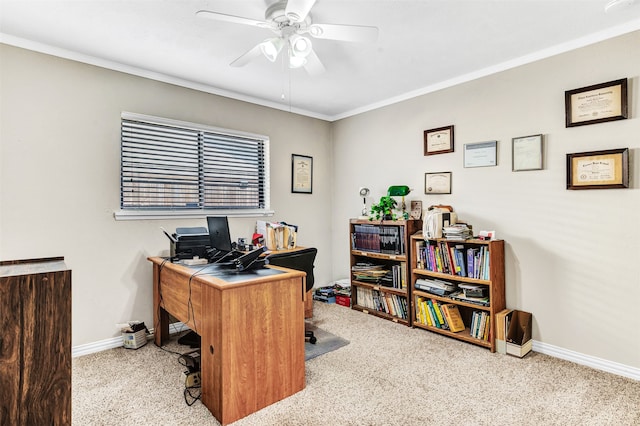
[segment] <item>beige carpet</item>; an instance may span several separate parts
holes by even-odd
[[[485,349],[417,329],[413,329],[339,306],[315,302],[313,324],[351,342],[347,345],[306,362],[307,386],[303,391],[236,422],[236,426],[291,425],[542,425],[640,425],[640,382],[599,371],[533,352],[523,359],[492,353]],[[73,393],[72,412],[74,425],[219,425],[199,400],[189,408],[183,398],[182,366],[177,362],[177,356],[149,344],[137,350],[114,349],[73,359]]]

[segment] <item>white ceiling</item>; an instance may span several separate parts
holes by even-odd
[[[640,29],[640,1],[624,0],[631,4],[603,11],[609,0],[416,0],[318,0],[311,11],[313,22],[378,26],[378,42],[367,44],[313,39],[314,49],[327,70],[323,75],[311,77],[302,69],[287,69],[280,60],[272,63],[262,56],[241,68],[229,67],[232,61],[274,33],[266,29],[199,18],[194,13],[202,9],[260,20],[264,20],[264,10],[274,0],[84,0],[68,1],[0,0],[0,41],[6,43],[252,102],[328,120],[338,119],[623,34]]]

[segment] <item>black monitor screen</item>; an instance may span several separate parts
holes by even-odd
[[[213,217],[207,217],[207,221],[211,247],[218,250],[226,252],[232,252],[232,247],[227,217],[225,216],[215,216]]]

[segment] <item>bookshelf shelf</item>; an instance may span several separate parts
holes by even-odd
[[[352,250],[352,253],[357,256],[367,257],[375,259],[382,259],[400,261],[407,261],[407,255],[394,255],[378,253],[371,252],[359,250]]]
[[[406,289],[402,289],[390,287],[383,286],[369,283],[363,282],[356,280],[352,280],[352,285],[354,284],[360,287],[372,289],[378,291],[383,291],[387,293],[395,294],[400,295],[406,295]]]
[[[422,228],[422,220],[373,221],[352,218],[349,222],[350,232],[350,253],[352,309],[405,325],[411,326],[412,319],[410,273],[409,264],[411,252],[410,236]]]
[[[412,250],[410,255],[412,315],[411,324],[415,327],[434,332],[487,348],[495,352],[496,314],[505,308],[504,251],[504,240],[485,241],[474,239],[466,240],[424,239],[421,231],[410,236]],[[438,280],[454,286],[471,286],[481,291],[483,297],[488,298],[488,302],[463,300],[465,295],[456,295],[457,290],[449,294],[435,294],[422,288],[416,288],[417,284],[427,285],[432,280]],[[453,333],[437,319],[439,311],[444,318],[443,305],[449,306],[453,305],[459,313],[465,328]]]

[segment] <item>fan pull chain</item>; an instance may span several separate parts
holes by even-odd
[[[289,55],[282,54],[281,57],[281,72],[283,77],[281,91],[281,99],[283,102],[286,98],[285,93],[286,79],[287,77],[285,71],[286,63],[286,59],[285,57]]]

